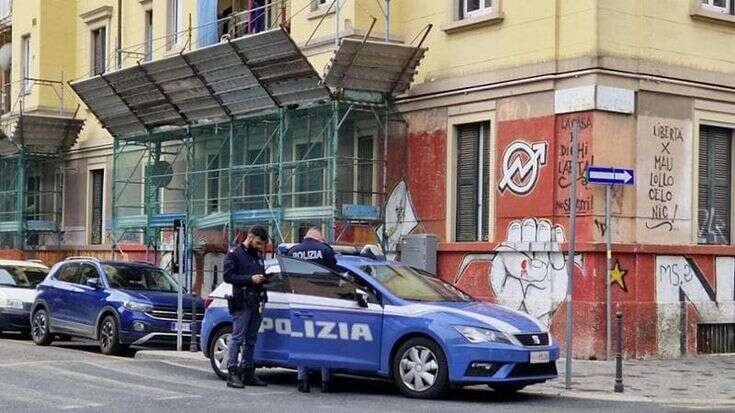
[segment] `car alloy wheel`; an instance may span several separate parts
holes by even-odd
[[[428,348],[421,346],[415,346],[406,350],[403,354],[400,361],[400,375],[404,385],[415,392],[422,392],[432,387],[436,381],[439,369],[439,366],[435,354]]]
[[[106,349],[109,349],[113,341],[114,330],[114,326],[112,320],[106,319],[101,328],[100,334],[101,346]]]
[[[228,368],[228,362],[229,346],[231,338],[231,333],[222,333],[216,340],[213,346],[212,351],[212,358],[216,369],[222,372],[226,372]]]
[[[48,316],[45,310],[41,309],[34,313],[32,320],[31,333],[32,338],[35,343],[39,345],[47,345],[51,342],[50,338],[48,320]]]
[[[107,316],[102,321],[99,328],[99,340],[101,352],[106,355],[114,355],[119,353],[123,348],[119,341],[119,337],[117,323],[113,316]]]

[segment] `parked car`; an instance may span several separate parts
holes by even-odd
[[[54,266],[47,277],[38,287],[38,294],[31,310],[31,335],[37,345],[49,345],[57,334],[99,340],[101,352],[105,354],[114,354],[131,345],[172,345],[176,342],[178,290],[177,282],[164,271],[150,264],[99,260],[81,257],[68,259]],[[203,300],[196,298],[195,302],[196,314],[192,315],[192,300],[190,296],[184,295],[184,339],[189,342],[191,322],[203,318]]]
[[[400,263],[358,256],[340,255],[338,259],[339,273],[313,263],[280,256],[266,262],[266,272],[271,274],[268,297],[255,354],[256,365],[263,367],[274,366],[292,368],[300,365],[331,368],[338,372],[374,375],[391,378],[405,396],[420,398],[438,397],[450,386],[485,384],[499,392],[515,392],[531,384],[543,382],[557,377],[556,361],[559,356],[559,348],[545,327],[529,315],[502,306],[480,301],[432,275]],[[216,374],[224,380],[227,370],[226,363],[231,327],[225,296],[231,293],[230,284],[221,284],[206,300],[206,310],[202,328],[201,347]]]
[[[0,331],[16,331],[26,335],[30,335],[30,310],[36,296],[36,287],[47,275],[49,270],[47,266],[37,262],[30,261],[0,260]]]

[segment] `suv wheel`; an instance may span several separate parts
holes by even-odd
[[[395,383],[401,392],[408,397],[428,399],[440,397],[446,391],[448,383],[448,367],[444,353],[434,341],[420,337],[409,340],[400,346],[393,359],[393,375]]]
[[[221,379],[226,380],[228,373],[228,368],[227,363],[229,351],[229,346],[232,332],[232,328],[229,326],[225,326],[216,331],[211,342],[210,355],[210,362],[213,370]]]
[[[47,346],[51,344],[53,337],[49,331],[49,319],[47,311],[43,308],[38,308],[33,314],[31,321],[31,336],[35,344],[42,346]]]
[[[99,340],[101,352],[106,355],[114,355],[120,353],[121,347],[119,340],[119,331],[115,317],[111,316],[106,316],[101,323],[99,327]]]

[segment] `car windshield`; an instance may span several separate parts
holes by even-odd
[[[104,267],[111,288],[115,288],[133,290],[141,290],[171,292],[177,292],[177,284],[171,277],[162,270],[157,268],[138,265],[120,264],[106,264]]]
[[[359,267],[379,282],[399,298],[415,301],[439,301],[462,302],[474,301],[474,298],[451,285],[435,277],[428,273],[411,267],[392,265],[367,265]]]
[[[48,270],[44,268],[15,265],[4,265],[0,267],[0,285],[21,288],[27,288],[31,289],[36,287],[46,277]]]

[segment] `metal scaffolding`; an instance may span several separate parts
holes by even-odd
[[[112,221],[113,249],[122,242],[144,243],[154,249],[169,249],[174,219],[186,222],[190,250],[221,250],[232,244],[237,231],[257,223],[268,225],[277,242],[299,240],[309,226],[322,227],[330,241],[353,240],[355,223],[372,229],[373,235],[383,219],[381,209],[385,200],[388,145],[403,145],[405,122],[393,108],[393,96],[406,90],[426,49],[382,43],[346,40],[332,60],[331,71],[323,81],[284,29],[277,29],[244,37],[72,83],[73,88],[114,138]]]

